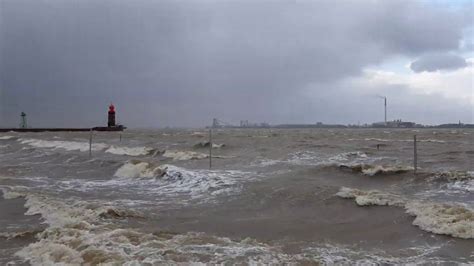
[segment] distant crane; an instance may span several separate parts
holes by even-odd
[[[211,127],[214,128],[219,128],[223,127],[228,126],[232,127],[233,125],[230,123],[228,123],[219,119],[215,118],[213,118],[213,122]]]
[[[22,112],[21,113],[21,117],[20,128],[27,128],[27,124],[26,113]]]

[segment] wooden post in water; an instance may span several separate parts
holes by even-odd
[[[209,129],[209,169],[213,168],[212,167],[212,129]]]
[[[119,138],[120,143],[122,140],[122,133],[120,133]]]
[[[414,135],[414,171],[415,175],[417,171],[417,137],[418,136]]]
[[[90,129],[90,133],[89,144],[89,155],[91,158],[92,154],[92,135],[93,131],[94,130]]]

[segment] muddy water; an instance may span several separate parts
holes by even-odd
[[[212,167],[209,171],[207,130],[132,130],[122,133],[121,142],[119,133],[94,133],[91,158],[89,152],[88,133],[3,133],[0,137],[0,186],[3,196],[0,200],[0,263],[33,264],[63,263],[68,264],[101,263],[140,264],[187,263],[299,264],[366,263],[397,264],[401,263],[452,264],[474,262],[474,130],[378,130],[360,129],[276,130],[272,129],[244,130],[213,130]],[[417,175],[413,173],[413,134],[418,138],[419,169]]]

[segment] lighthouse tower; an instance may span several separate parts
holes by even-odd
[[[110,104],[108,112],[108,127],[115,127],[116,125],[115,112],[115,108],[113,104]]]

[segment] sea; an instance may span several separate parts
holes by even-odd
[[[212,129],[212,146],[209,142],[209,129],[135,129],[122,132],[88,132],[0,133],[0,265],[297,265],[474,265],[474,130],[425,128],[415,129],[229,129]],[[414,135],[417,139],[417,169],[414,168]]]

